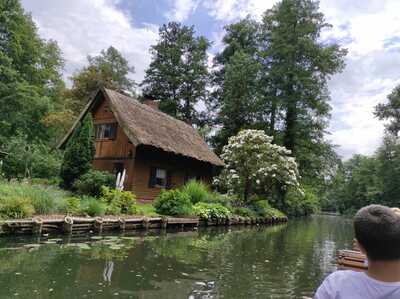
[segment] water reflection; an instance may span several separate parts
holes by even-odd
[[[167,298],[298,298],[302,296],[310,296],[324,277],[335,269],[334,260],[337,249],[351,246],[352,234],[350,221],[337,217],[326,216],[293,221],[286,225],[270,227],[236,228],[218,228],[196,231],[162,234],[155,232],[151,235],[98,236],[73,238],[58,238],[42,240],[22,238],[0,239],[0,298]]]

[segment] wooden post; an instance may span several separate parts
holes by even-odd
[[[147,230],[149,230],[149,224],[150,226],[149,218],[145,216],[144,218],[143,216],[143,227]]]
[[[42,234],[43,224],[43,219],[39,218],[41,217],[36,217],[34,218],[33,219],[33,223],[32,232],[35,234],[41,235]]]
[[[95,231],[101,234],[103,230],[103,219],[100,217],[96,217],[94,221],[94,227]]]
[[[119,218],[119,222],[120,228],[121,231],[125,232],[126,226],[126,224],[125,219],[121,218]]]
[[[72,218],[68,216],[67,215],[64,219],[63,228],[64,233],[66,233],[71,234],[73,230],[73,222],[74,224],[73,218]]]
[[[162,229],[166,229],[168,224],[168,218],[164,216],[162,216],[161,219],[161,227]]]

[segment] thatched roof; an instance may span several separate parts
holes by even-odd
[[[110,108],[118,122],[131,142],[136,146],[141,145],[149,145],[170,152],[213,164],[222,167],[223,163],[213,151],[208,146],[195,129],[189,125],[166,114],[141,103],[134,99],[109,89],[100,89],[94,98],[88,104],[82,112],[74,125],[59,145],[60,148],[64,146],[78,123],[83,119],[87,112],[91,110],[99,99],[98,94],[102,93],[107,100],[108,98]]]

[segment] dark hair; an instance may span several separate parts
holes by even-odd
[[[355,236],[358,241],[364,248],[369,259],[377,261],[383,260],[384,261],[395,260],[400,259],[400,216],[388,207],[380,205],[369,205],[359,210],[356,214],[354,220],[354,224]]]

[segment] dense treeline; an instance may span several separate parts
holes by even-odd
[[[160,100],[160,106],[163,111],[193,125],[210,141],[217,153],[221,153],[229,138],[244,129],[258,129],[273,137],[273,143],[286,147],[296,159],[301,177],[301,184],[309,197],[328,188],[327,181],[339,160],[332,145],[323,138],[330,118],[330,98],[326,83],[330,76],[343,70],[346,51],[337,44],[321,40],[320,33],[329,27],[318,7],[318,2],[311,0],[283,0],[265,12],[260,22],[248,17],[226,27],[221,51],[216,55],[212,66],[208,65],[208,53],[211,43],[205,37],[196,35],[195,28],[172,22],[161,26],[159,30],[159,41],[150,48],[152,60],[140,85],[142,91]],[[99,87],[104,86],[129,95],[139,94],[138,84],[130,79],[134,69],[115,47],[110,46],[97,56],[88,56],[87,65],[71,76],[72,87],[67,89],[62,78],[63,60],[61,51],[55,41],[48,41],[41,39],[30,15],[23,10],[18,0],[0,0],[0,149],[9,152],[2,171],[7,178],[39,177],[44,178],[58,176],[61,166],[61,154],[54,148],[91,96]],[[287,193],[282,186],[276,188],[277,195],[283,199]],[[384,106],[377,113],[381,118],[388,114]],[[330,182],[332,186],[340,179],[338,175]],[[338,171],[347,167],[347,163],[339,166]],[[200,105],[207,109],[197,109]]]
[[[373,156],[354,155],[351,159],[337,165],[336,173],[332,178],[322,203],[324,209],[333,210],[338,210],[339,212],[352,214],[358,209],[366,205],[376,203],[392,206],[400,207],[400,145],[398,137],[400,118],[398,111],[400,103],[400,86],[397,86],[389,96],[387,104],[378,104],[375,110],[375,114],[379,119],[387,121],[386,126],[386,132],[381,145]]]

